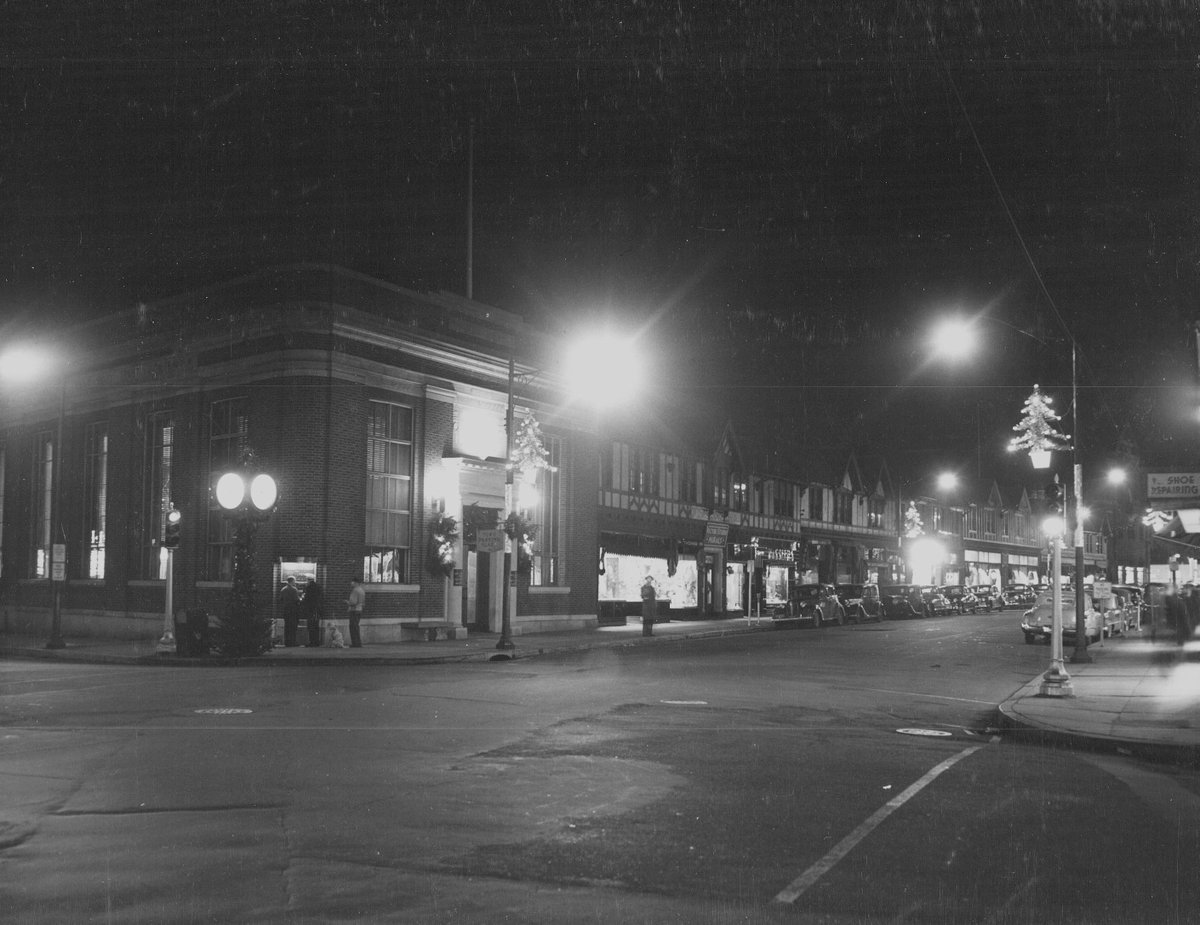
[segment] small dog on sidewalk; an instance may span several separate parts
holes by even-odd
[[[332,648],[345,648],[346,646],[344,639],[337,625],[333,623],[331,630],[329,641],[327,645]]]

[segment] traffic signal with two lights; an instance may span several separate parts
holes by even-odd
[[[1063,504],[1064,498],[1063,487],[1057,480],[1045,487],[1044,491],[1047,513],[1059,516],[1063,515]]]
[[[173,508],[167,512],[164,533],[163,542],[164,548],[173,549],[179,547],[180,541],[182,514],[179,510]]]

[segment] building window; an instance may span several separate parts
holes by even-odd
[[[853,503],[854,497],[851,492],[843,491],[835,491],[834,496],[834,505],[833,518],[835,523],[845,525],[851,525],[853,522]]]
[[[248,444],[248,423],[247,400],[243,397],[211,403],[209,418],[209,484],[230,468],[240,467]],[[211,503],[208,519],[208,538],[207,575],[210,580],[231,581],[233,576],[233,520],[217,507],[214,499]]]
[[[741,480],[740,477],[735,477],[730,484],[730,506],[731,510],[740,511],[746,511],[748,503],[748,487],[745,481]]]
[[[145,427],[144,474],[141,534],[140,577],[147,579],[166,579],[167,554],[160,541],[165,531],[166,514],[172,505],[171,477],[174,445],[174,425],[170,412],[149,414]]]
[[[729,472],[722,468],[716,468],[714,472],[714,479],[712,489],[712,504],[715,509],[729,509]]]
[[[808,516],[810,520],[816,521],[820,521],[824,520],[824,490],[821,486],[815,485],[810,485],[808,489]]]
[[[868,526],[875,528],[881,528],[884,524],[885,499],[877,497],[870,497],[867,502],[868,510]]]
[[[83,528],[87,566],[86,577],[90,579],[103,579],[105,575],[107,471],[108,440],[107,425],[100,423],[87,425],[85,436],[85,452]]]
[[[630,492],[658,497],[659,491],[658,466],[658,454],[646,449],[630,448]]]
[[[678,463],[679,469],[679,496],[681,501],[691,504],[697,502],[696,491],[696,463],[680,459]]]
[[[369,583],[404,583],[408,580],[411,543],[411,511],[413,451],[413,413],[412,408],[371,400],[368,413],[367,472],[363,577]]]
[[[33,507],[31,521],[32,578],[50,578],[50,549],[52,529],[53,473],[55,462],[55,447],[50,432],[44,430],[36,435],[34,445],[31,492]]]
[[[775,516],[791,518],[795,516],[794,498],[795,494],[792,484],[784,482],[776,482],[773,498],[773,512]]]
[[[559,564],[560,559],[561,529],[559,514],[561,503],[561,440],[544,435],[543,440],[551,468],[539,470],[537,484],[537,502],[532,514],[532,519],[537,528],[533,544],[530,579],[531,586],[552,586],[560,583]]]

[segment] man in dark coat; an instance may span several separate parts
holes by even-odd
[[[324,614],[323,594],[320,586],[313,577],[307,582],[301,604],[307,627],[308,639],[307,647],[319,647],[321,643],[320,621]]]
[[[294,577],[288,577],[284,586],[279,593],[278,600],[284,623],[284,643],[286,647],[294,647],[297,643],[297,634],[301,613],[301,595]]]

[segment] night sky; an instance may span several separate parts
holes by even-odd
[[[777,452],[881,450],[906,477],[946,463],[1001,477],[1016,469],[999,453],[1035,380],[1069,413],[1070,339],[1078,343],[1082,444],[1089,456],[1198,468],[1195,323],[1200,313],[1200,17],[1194,0],[865,2],[792,0],[527,2],[4,3],[0,54],[0,307],[7,322],[117,310],[274,263],[325,260],[418,289],[465,291],[468,138],[474,133],[474,297],[566,329],[600,312],[646,326],[663,392],[763,424]],[[988,351],[955,372],[929,364],[923,340],[931,321],[951,308],[995,317]]]

